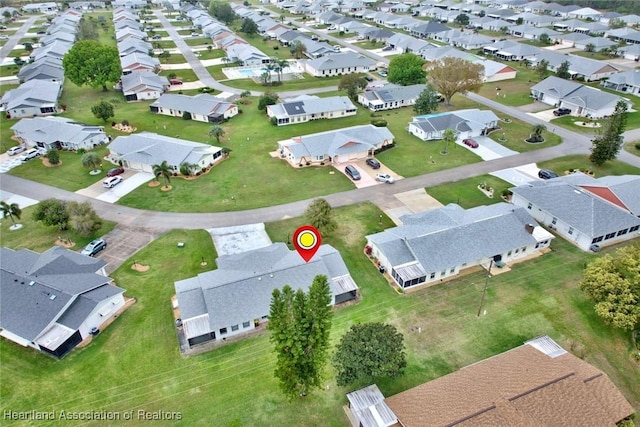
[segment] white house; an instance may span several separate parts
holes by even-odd
[[[308,60],[304,63],[305,71],[313,76],[317,77],[334,76],[355,73],[366,73],[375,66],[376,62],[363,55],[351,52],[346,52]]]
[[[320,98],[316,96],[307,96],[305,95],[276,104],[267,106],[267,116],[274,119],[278,126],[307,122],[312,120],[340,118],[355,115],[357,114],[357,108],[347,96],[336,96],[324,98]]]
[[[210,167],[222,160],[223,156],[222,149],[214,146],[156,134],[148,132],[142,132],[126,136],[120,136],[114,139],[108,146],[110,153],[109,158],[114,164],[122,162],[123,167],[138,171],[153,172],[153,166],[166,161],[172,170],[177,173],[180,169],[180,165],[184,163],[197,166],[203,169]]]
[[[104,131],[102,126],[80,124],[71,119],[60,117],[49,116],[45,117],[24,118],[11,127],[17,139],[29,147],[39,148],[46,151],[52,148],[70,150],[80,150],[78,149],[90,150],[98,146],[109,142],[109,137]]]
[[[512,203],[527,210],[536,220],[545,225],[567,240],[587,252],[593,245],[606,246],[638,237],[640,228],[640,176],[635,175],[615,176],[608,176],[597,179],[578,173],[548,180],[531,182],[525,185],[511,188],[513,194]]]
[[[296,137],[278,142],[280,157],[286,159],[293,167],[309,163],[315,165],[327,163],[337,164],[365,158],[373,156],[377,150],[385,146],[393,144],[394,136],[386,127],[376,127],[372,125],[361,125]]]
[[[401,217],[403,225],[367,236],[367,252],[379,262],[379,267],[388,272],[398,286],[403,289],[439,282],[444,279],[457,275],[463,270],[480,265],[486,268],[498,267],[541,252],[548,247],[554,236],[538,225],[523,207],[515,209],[505,202],[492,205],[478,207],[466,210],[455,204],[450,204],[441,208],[420,213]]]
[[[185,112],[190,114],[192,120],[200,121],[208,123],[214,123],[229,119],[238,114],[238,106],[224,99],[213,96],[209,94],[199,94],[194,96],[190,96],[177,94],[164,94],[155,102],[150,105],[151,112],[175,117],[182,117]]]
[[[165,92],[169,89],[170,85],[167,77],[158,75],[150,71],[135,71],[128,74],[122,75],[119,86],[122,91],[126,101],[133,101],[157,99]]]
[[[446,129],[451,129],[455,131],[457,139],[486,135],[490,130],[498,127],[499,118],[490,110],[469,109],[443,113],[435,113],[414,117],[408,128],[409,133],[419,138],[424,141],[433,140],[438,140],[443,138],[443,134]]]
[[[43,80],[30,80],[20,85],[18,88],[6,92],[0,101],[6,113],[6,118],[20,118],[54,114],[58,112],[58,100],[63,86],[58,82]]]
[[[426,88],[426,84],[420,84],[405,86],[401,86],[393,84],[387,84],[378,88],[375,87],[358,94],[358,102],[372,111],[378,111],[399,108],[406,106],[414,105],[418,97]]]

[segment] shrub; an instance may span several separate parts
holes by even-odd
[[[377,127],[386,127],[387,125],[387,121],[383,119],[377,119],[371,121],[372,124]]]
[[[129,121],[125,119],[126,120],[122,120],[121,124],[123,125],[121,126],[128,126],[130,125]]]
[[[184,120],[191,120],[192,118],[191,113],[186,111],[184,113],[183,111],[182,118]]]
[[[238,109],[238,114],[242,114],[243,112],[243,110],[242,109]]]
[[[271,116],[270,123],[275,126],[276,124],[277,126],[277,117],[273,116],[272,118]]]
[[[81,155],[86,153],[86,149],[82,148],[79,148],[76,152],[77,154],[81,154]]]
[[[640,141],[639,141],[635,143],[635,148],[638,150],[640,150]]]
[[[50,149],[49,149],[46,155],[47,158],[50,164],[55,165],[59,164],[60,162],[59,154],[57,149],[53,148],[52,148]]]

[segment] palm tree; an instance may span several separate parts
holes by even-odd
[[[172,171],[166,160],[164,160],[161,164],[157,164],[152,166],[153,170],[153,173],[156,178],[162,176],[163,180],[164,180],[164,184],[163,188],[167,189],[169,186],[170,178]]]
[[[546,126],[542,124],[536,124],[531,127],[530,141],[533,142],[539,142],[543,141],[542,132],[546,130]]]
[[[448,144],[455,141],[456,134],[454,130],[449,128],[447,128],[443,133],[443,139],[445,143],[444,149],[441,152],[441,154],[448,154]]]
[[[220,138],[225,135],[225,132],[221,125],[213,125],[210,129],[208,133],[209,136],[215,138],[217,142],[217,144],[220,144]]]
[[[284,59],[279,59],[281,60],[276,60],[276,71],[278,74],[278,81],[280,84],[282,76],[284,70],[290,66],[288,60]]]
[[[87,152],[82,156],[81,160],[83,167],[92,168],[92,172],[99,172],[98,168],[101,167],[101,160],[99,156],[94,152]]]
[[[2,212],[4,218],[9,217],[13,225],[12,225],[11,229],[19,228],[14,220],[14,216],[19,220],[22,212],[17,203],[13,203],[9,204],[3,201],[0,204],[0,212]]]

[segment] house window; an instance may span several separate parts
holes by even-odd
[[[220,331],[220,335],[224,335],[227,334],[227,328],[225,327],[226,328],[221,328]]]
[[[621,236],[622,235],[627,234],[628,230],[629,229],[626,229],[618,231],[617,236]]]
[[[440,273],[440,277],[444,277],[446,274],[446,270],[444,270]]]
[[[640,230],[640,226],[634,226],[630,228],[629,227],[629,232],[633,232],[638,230],[639,228]]]
[[[248,328],[250,326],[250,322],[248,321],[244,322],[243,323],[243,328]]]
[[[515,250],[515,254],[518,254],[519,252],[519,248]]]
[[[450,269],[450,274],[454,274],[455,270],[455,267],[454,267]]]
[[[326,156],[322,155],[317,155],[319,156],[315,156],[314,158],[316,161],[320,161],[324,160],[324,157]]]
[[[617,233],[610,233],[605,236],[605,240],[611,239],[611,238],[615,237],[615,234]]]
[[[592,240],[592,244],[595,243],[601,242],[602,241],[604,237],[602,236],[598,236],[600,237],[597,237]]]
[[[569,235],[573,235],[574,231],[574,228],[573,227],[569,227],[568,233]]]
[[[430,275],[430,279],[434,279],[436,275],[435,271],[434,273],[433,271]]]
[[[529,209],[532,209],[532,203],[528,203],[527,208],[527,209],[531,210]]]
[[[238,331],[239,327],[237,324],[236,325],[232,325],[231,328],[232,331]]]
[[[512,255],[512,251],[510,249],[507,254],[507,256],[511,256]]]
[[[557,218],[555,217],[553,217],[552,222],[553,225],[556,225],[557,223]]]

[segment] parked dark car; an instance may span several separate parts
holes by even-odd
[[[539,178],[544,179],[550,179],[558,177],[558,175],[554,172],[550,170],[546,169],[540,169],[540,171],[538,173]]]
[[[363,78],[367,81],[370,82],[374,80],[373,77],[372,77],[368,75],[367,75]]]
[[[467,138],[463,140],[463,144],[464,144],[472,148],[478,148],[479,144],[474,140],[470,138]]]
[[[355,167],[351,165],[347,165],[345,168],[345,173],[353,180],[360,180],[361,176],[359,172]]]
[[[123,173],[124,173],[124,169],[121,167],[117,167],[119,168],[113,168],[109,170],[108,169],[107,176],[110,177],[111,177],[119,175]]]
[[[366,164],[372,168],[375,169],[379,169],[381,166],[380,162],[377,160],[373,158],[371,158],[366,160]]]
[[[554,116],[560,116],[569,115],[571,112],[571,110],[567,108],[559,108],[553,111]]]

